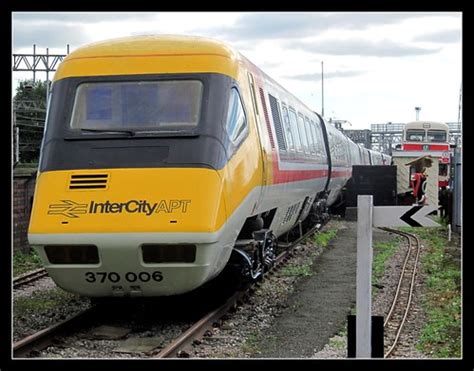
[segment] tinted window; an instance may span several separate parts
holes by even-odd
[[[425,130],[413,130],[411,129],[406,131],[406,140],[409,141],[415,141],[420,142],[424,141]]]
[[[428,130],[427,134],[428,138],[428,142],[447,142],[447,138],[446,131],[440,130]]]
[[[227,119],[227,124],[226,128],[229,136],[232,141],[236,142],[241,134],[243,133],[246,127],[246,119],[242,104],[237,90],[234,87],[231,91],[230,96],[228,112]]]
[[[307,137],[310,150],[311,153],[315,153],[315,145],[314,147],[315,140],[312,133],[309,120],[306,116],[305,119],[305,123],[306,137]]]
[[[294,142],[295,140],[296,149],[298,152],[302,152],[302,146],[297,127],[297,117],[295,111],[294,112],[291,108],[289,112],[291,130],[293,134]]]
[[[284,131],[287,144],[287,147],[293,150],[295,149],[293,135],[291,129],[289,118],[288,109],[284,106],[282,106],[283,112],[283,117]]]
[[[113,129],[150,130],[156,131],[192,128],[198,125],[200,116],[203,86],[201,82],[196,80],[178,80],[172,81],[111,82],[97,82],[80,84],[76,91],[72,117],[70,123],[71,128],[78,129]]]
[[[446,164],[439,164],[439,176],[447,176],[448,174],[448,165]]]
[[[309,146],[305,130],[304,124],[304,120],[302,115],[300,113],[298,116],[298,128],[300,135],[301,141],[303,145],[303,151],[309,153]]]

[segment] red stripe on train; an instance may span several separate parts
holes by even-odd
[[[331,172],[331,176],[332,178],[341,177],[348,177],[348,178],[352,176],[352,171],[351,169],[347,169],[345,170],[332,170]]]
[[[402,149],[408,151],[427,151],[425,150],[432,151],[445,151],[449,150],[449,144],[441,144],[437,145],[433,144],[403,144],[403,145]],[[427,145],[427,150],[426,148]]]
[[[280,170],[279,166],[278,157],[275,151],[272,154],[273,180],[273,184],[287,183],[292,182],[314,179],[328,176],[328,169],[314,170]]]
[[[280,170],[279,166],[278,159],[276,152],[272,152],[273,172],[273,184],[287,183],[292,182],[314,179],[325,177],[327,177],[329,173],[327,169],[315,170]],[[332,170],[331,175],[332,178],[344,177],[348,178],[352,176],[352,169],[345,169],[343,170]]]

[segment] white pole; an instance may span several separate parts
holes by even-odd
[[[357,201],[358,214],[357,215],[357,277],[356,300],[356,358],[371,358],[371,286],[372,264],[372,237],[373,215],[373,195],[359,195]]]
[[[323,61],[321,61],[321,72],[322,90],[322,109],[321,116],[324,117],[324,76]]]
[[[46,107],[48,106],[49,92],[49,48],[46,48],[46,86],[46,98],[45,103],[46,101]]]
[[[17,126],[15,126],[15,133],[16,139],[15,148],[16,162],[18,162],[20,161],[19,146],[19,127]]]

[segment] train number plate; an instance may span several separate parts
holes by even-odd
[[[130,283],[142,282],[140,283],[153,282],[159,282],[163,280],[162,272],[158,271],[152,272],[129,272],[122,274],[115,272],[85,272],[85,278],[86,282],[91,283],[116,283],[124,281]]]

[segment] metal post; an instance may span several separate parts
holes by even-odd
[[[46,80],[46,107],[48,107],[49,93],[50,87],[49,80]]]
[[[49,48],[46,48],[46,106],[48,106],[49,90]]]
[[[15,132],[16,142],[15,151],[16,161],[14,162],[18,163],[20,162],[19,145],[19,127],[17,126],[15,126]]]
[[[462,153],[460,149],[456,147],[454,155],[454,167],[453,202],[453,230],[459,233],[462,227]]]
[[[321,71],[322,79],[321,77],[322,85],[322,113],[321,113],[324,118],[324,74],[323,65],[323,61],[321,61]]]
[[[49,48],[46,48],[46,81],[50,80],[49,79]]]
[[[33,48],[33,87],[35,83],[36,71],[36,46],[34,43]]]
[[[357,199],[357,207],[358,211],[357,218],[357,277],[356,300],[356,358],[371,358],[371,286],[372,264],[372,237],[373,215],[373,195],[359,195]]]
[[[415,107],[416,115],[416,121],[419,121],[419,112],[421,109],[421,107]]]

